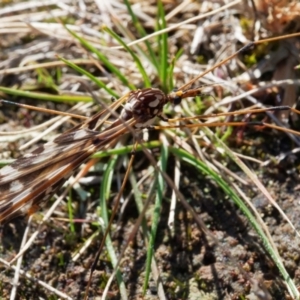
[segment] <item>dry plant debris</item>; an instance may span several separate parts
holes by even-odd
[[[123,284],[113,280],[105,297],[111,299],[290,299],[290,293],[274,262],[266,252],[263,244],[245,217],[211,177],[195,170],[190,164],[171,154],[165,171],[210,232],[220,242],[215,244],[205,232],[200,230],[191,214],[181,202],[177,203],[173,219],[169,219],[173,188],[165,186],[151,272],[147,293],[143,297],[143,289],[148,238],[144,230],[152,225],[153,200],[150,196],[156,193],[153,167],[142,152],[137,151],[131,174],[125,190],[122,207],[118,209],[111,231],[112,244],[117,254],[121,253],[125,244],[130,241],[120,264]],[[103,82],[118,95],[123,95],[130,90],[130,83],[138,88],[145,88],[141,73],[132,57],[113,37],[101,29],[104,24],[122,37],[140,59],[153,87],[162,87],[161,77],[147,55],[147,46],[138,40],[141,36],[130,15],[124,1],[48,1],[5,2],[0,5],[0,98],[60,111],[68,111],[89,117],[101,109],[98,103],[91,102],[92,97],[111,104],[111,96],[88,78],[66,65],[57,57],[62,57],[85,69]],[[105,171],[111,160],[104,157],[72,190],[60,203],[49,220],[39,225],[50,204],[34,215],[25,231],[28,219],[17,218],[1,228],[0,260],[0,299],[83,299],[91,265],[103,237],[103,221],[99,216],[99,194]],[[176,86],[181,86],[207,69],[235,52],[250,41],[299,31],[299,3],[295,1],[254,1],[255,7],[248,1],[232,1],[228,5],[222,1],[171,1],[163,1],[168,32],[168,64],[182,50],[174,65],[173,78]],[[194,85],[207,85],[200,100],[188,99],[180,106],[167,108],[164,113],[170,118],[234,111],[241,108],[286,105],[296,108],[299,95],[299,71],[294,69],[299,62],[299,36],[251,49],[199,79]],[[221,177],[226,178],[241,195],[250,200],[267,227],[284,264],[295,285],[300,285],[299,240],[294,231],[260,191],[224,153],[224,149],[210,138],[207,132],[187,128],[150,131],[150,140],[157,142],[156,146],[148,150],[155,163],[160,159],[162,143],[195,154]],[[231,134],[221,125],[214,133],[225,140],[228,147],[248,164],[298,231],[300,227],[299,192],[299,139],[295,136],[273,130],[250,127],[236,127]],[[76,119],[0,104],[0,153],[3,160],[15,158],[54,138],[80,122]],[[131,1],[131,7],[146,33],[155,53],[160,53],[157,31],[158,5],[156,1]],[[89,295],[90,299],[101,299],[113,272],[113,261],[105,247],[93,274]],[[220,121],[259,121],[263,118],[280,126],[297,129],[297,115],[280,111],[266,116],[229,117]],[[128,163],[128,150],[116,160],[108,208],[112,209]],[[64,23],[73,32],[79,35],[105,56],[109,62],[125,76],[129,84],[125,84],[65,28]],[[150,202],[142,228],[132,238],[140,213],[134,201],[138,194],[146,202],[147,196]],[[35,235],[35,239],[13,267],[7,265],[19,252],[24,242]],[[49,100],[29,98],[24,94],[14,95],[4,88],[33,94],[46,94]],[[119,146],[133,143],[132,139],[124,137]],[[64,101],[51,101],[65,95]],[[74,105],[73,99],[77,99],[80,103]]]

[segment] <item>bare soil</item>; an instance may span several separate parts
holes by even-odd
[[[144,296],[143,291],[147,246],[141,230],[132,238],[131,234],[139,214],[132,200],[119,211],[112,226],[112,244],[119,254],[128,240],[132,239],[120,263],[120,268],[128,294],[128,299],[163,299],[158,288],[158,283],[162,284],[167,299],[279,299],[292,299],[276,266],[265,250],[264,245],[249,224],[246,218],[213,180],[182,162],[180,185],[179,189],[212,234],[219,242],[215,244],[195,222],[191,215],[180,202],[176,206],[174,232],[168,226],[171,192],[171,187],[166,187],[154,249],[156,264],[159,270],[159,280],[152,278]],[[68,220],[67,202],[61,204],[56,215],[38,228],[42,212],[36,213],[30,226],[29,236],[39,228],[39,233],[30,247],[24,254],[21,269],[34,279],[21,275],[18,284],[16,299],[64,299],[36,281],[40,280],[72,299],[83,299],[91,268],[103,237],[103,233],[94,217],[98,201],[102,174],[94,171],[91,176],[96,179],[96,183],[89,184],[84,188],[93,195],[85,202],[81,201],[76,193],[72,191],[75,210],[74,228]],[[300,188],[300,157],[296,151],[297,145],[283,132],[279,133],[274,130],[257,130],[252,127],[234,130],[227,143],[235,151],[270,163],[264,168],[253,162],[246,161],[297,229],[300,230],[300,208],[299,204]],[[296,285],[300,287],[300,240],[279,213],[252,184],[239,186],[259,212],[265,222],[287,270]],[[20,57],[19,50],[26,46],[41,43],[45,40],[53,46],[53,51],[69,58],[79,58],[84,52],[73,43],[31,32],[25,34],[3,35],[1,60],[10,63],[3,68],[12,68],[19,65]],[[189,67],[202,58],[209,59],[213,54],[213,45],[220,49],[224,36],[228,43],[227,23],[221,15],[217,20],[219,28],[210,29],[207,39],[193,56],[189,48],[198,25],[194,22],[192,31],[185,35],[180,30],[170,33],[171,46],[184,49],[185,60],[190,60]],[[1,106],[0,116],[1,130],[12,131],[32,127],[48,119],[47,115],[20,108]],[[0,258],[8,262],[18,253],[27,223],[27,218],[19,217],[2,226],[1,231]],[[107,282],[113,271],[112,264],[104,247],[92,277],[88,299],[100,299]],[[0,299],[10,299],[15,272],[0,262]],[[1,86],[12,87],[21,86],[34,78],[33,73],[1,74]],[[30,138],[25,137],[17,141],[0,144],[4,158],[15,158],[22,154],[17,148]],[[136,162],[133,169],[138,179],[143,178],[146,162],[142,153],[136,153]],[[182,12],[169,22],[173,24],[198,14],[200,4],[193,3],[196,7]],[[270,105],[277,105],[273,99],[291,91],[281,90],[256,96]],[[119,286],[114,279],[108,294],[108,299],[121,299]],[[2,98],[38,105],[35,100],[1,94]],[[40,105],[51,109],[66,110],[70,104],[54,104],[50,101]],[[89,238],[99,232],[75,262],[74,256]],[[233,163],[228,163],[228,168],[238,177],[248,180]],[[271,79],[282,65],[264,73],[265,78]],[[172,177],[175,160],[171,155],[167,173]],[[242,8],[238,5],[236,14],[232,12],[235,21],[242,19]],[[177,4],[170,1],[164,5],[167,12],[173,11]],[[146,182],[138,188],[145,193],[149,191],[151,182]],[[278,34],[269,30],[270,24],[260,31],[270,36]],[[115,197],[119,190],[117,178],[111,192]],[[295,105],[299,92],[296,87],[293,103],[281,103],[285,105]],[[147,212],[145,219],[146,226],[150,227],[152,220]],[[268,48],[264,48],[265,53],[255,54],[263,59],[268,55]],[[183,68],[178,73],[178,81],[185,79]],[[287,34],[296,30],[287,26],[281,30]],[[38,86],[37,91],[55,93],[44,87]],[[155,3],[149,3],[149,15],[156,7]],[[289,118],[288,126],[297,129],[297,125]],[[91,2],[88,6],[88,12],[92,13],[95,3]],[[247,83],[255,85],[262,79],[252,79]],[[126,197],[132,192],[129,184],[125,190]],[[95,22],[90,14],[88,20],[93,28]],[[156,157],[159,149],[152,149],[151,154]],[[123,175],[125,171],[120,162],[119,172]],[[144,27],[151,31],[151,26],[145,21]],[[294,43],[299,57],[298,39]],[[111,197],[110,207],[114,207],[114,197]],[[62,131],[70,128],[72,124],[66,124]],[[228,162],[216,154],[215,159]],[[248,23],[253,23],[251,16],[247,16]],[[52,201],[41,210],[46,211]],[[268,19],[264,16],[259,16],[264,22]],[[152,202],[147,211],[154,209]],[[76,80],[70,80],[70,88]],[[209,18],[211,26],[214,20]]]

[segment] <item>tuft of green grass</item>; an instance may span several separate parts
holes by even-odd
[[[258,184],[250,170],[246,168],[233,152],[225,143],[232,131],[229,127],[224,134],[220,131],[212,132],[199,126],[201,121],[197,120],[199,128],[192,132],[185,128],[160,130],[158,140],[140,144],[136,148],[132,145],[120,148],[119,144],[116,148],[93,154],[95,158],[107,158],[106,165],[100,187],[99,208],[99,216],[103,222],[103,231],[107,230],[111,213],[107,201],[113,197],[112,190],[113,179],[116,174],[116,166],[119,160],[126,162],[126,158],[132,150],[136,152],[143,151],[147,152],[154,148],[160,148],[159,154],[155,158],[150,178],[153,183],[146,202],[150,202],[153,194],[155,195],[154,208],[151,217],[151,226],[147,226],[146,216],[142,215],[143,219],[142,226],[145,242],[147,246],[145,268],[145,277],[143,289],[145,295],[151,276],[151,265],[155,260],[155,248],[157,240],[157,232],[165,197],[167,169],[172,154],[181,162],[187,163],[195,172],[209,176],[216,184],[241,211],[261,239],[262,243],[279,270],[288,286],[291,295],[296,298],[299,296],[297,289],[284,267],[279,256],[266,231],[262,226],[258,215],[250,209],[248,204],[240,196],[232,182],[221,173],[212,168],[209,160],[204,161],[199,152],[201,138],[204,134],[212,149],[222,149],[223,156],[237,164],[240,168],[254,183]],[[165,32],[157,36],[154,42],[144,41],[145,48],[138,47],[139,54],[132,50],[120,36],[108,27],[102,26],[103,31],[107,33],[130,54],[142,79],[144,87],[157,86],[167,93],[174,88],[174,67],[183,50],[179,50],[172,58],[169,54],[168,36]],[[99,60],[120,83],[132,90],[137,89],[120,70],[110,62],[107,56],[66,26],[65,27],[77,42]],[[0,87],[1,92],[12,95],[50,101],[67,102],[92,102],[92,96],[58,95],[53,95],[2,87]],[[116,276],[122,298],[126,299],[127,293],[121,269],[118,265],[118,255],[112,240],[112,235],[109,233],[105,241],[109,261],[116,270]],[[90,79],[98,87],[105,90],[109,95],[118,98],[118,94],[115,90],[110,88],[100,79],[68,60],[59,57],[67,66]],[[185,100],[180,111],[183,115],[187,113],[194,115],[202,113],[203,103],[198,96],[195,101]],[[143,197],[137,187],[137,180],[132,173],[129,179],[138,210],[141,215],[147,205],[143,203]],[[126,5],[134,27],[139,37],[146,37],[147,34],[133,11],[129,1],[125,0]],[[161,1],[157,3],[157,14],[156,31],[162,30],[167,27],[164,9]],[[58,91],[55,81],[51,79],[51,75],[42,70],[38,70],[38,81]],[[156,78],[152,82],[143,65],[145,57],[156,71]],[[74,213],[72,207],[72,198],[68,197],[68,208],[71,232],[75,232],[74,221]],[[256,55],[251,55],[247,63],[252,64],[256,59]],[[178,281],[178,286],[186,287]],[[188,110],[183,109],[186,105]]]

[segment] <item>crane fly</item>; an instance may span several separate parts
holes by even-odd
[[[58,188],[62,186],[65,180],[73,174],[80,165],[87,161],[90,156],[97,151],[109,149],[116,145],[122,135],[147,127],[157,118],[165,119],[162,114],[164,106],[168,103],[176,105],[180,103],[183,98],[198,96],[203,88],[189,88],[196,80],[226,62],[222,61],[198,76],[178,90],[167,94],[156,88],[148,88],[130,92],[106,108],[85,121],[57,137],[52,141],[41,146],[0,170],[0,224],[6,222],[18,214],[32,214],[43,203],[49,199]],[[116,118],[110,125],[104,125],[111,116]],[[116,110],[123,104],[121,112],[118,116]],[[231,59],[244,49],[227,58],[226,61]],[[183,125],[189,127],[200,126],[199,124]],[[93,269],[91,268],[89,287]],[[215,123],[208,126],[215,126],[221,123]],[[95,263],[102,247],[100,246]],[[251,47],[252,43],[245,47]]]
[[[33,151],[21,157],[10,165],[3,167],[0,171],[0,223],[3,223],[19,213],[24,214],[34,212],[39,206],[41,202],[45,202],[64,182],[83,163],[96,151],[103,150],[110,148],[117,143],[119,137],[130,131],[129,128],[141,128],[147,126],[153,121],[155,117],[162,117],[162,112],[164,105],[168,103],[179,104],[183,98],[194,96],[200,93],[200,89],[189,89],[185,91],[174,91],[168,94],[163,93],[161,90],[154,88],[147,88],[130,92],[104,110],[99,112],[89,119],[57,137],[53,141],[39,147]],[[96,130],[102,127],[105,121],[120,104],[126,100],[126,102],[118,118],[106,128],[102,130]]]
[[[183,98],[193,97],[201,93],[201,88],[188,88],[200,78],[233,58],[243,51],[247,50],[252,46],[268,41],[273,41],[300,35],[297,33],[289,35],[249,43],[233,54],[196,77],[176,91],[166,94],[157,88],[149,88],[132,91],[125,95],[105,109],[72,129],[60,135],[51,142],[44,145],[18,159],[10,165],[6,166],[0,170],[0,225],[19,213],[24,214],[33,212],[38,208],[40,203],[47,200],[81,164],[87,160],[96,151],[108,149],[117,143],[119,137],[125,133],[130,132],[130,128],[139,128],[146,127],[153,122],[155,117],[163,118],[162,113],[163,107],[168,103],[179,104]],[[112,114],[116,115],[115,109],[126,102],[118,118],[109,126],[101,131],[104,123]]]
[[[41,146],[19,158],[11,164],[0,169],[0,224],[6,222],[19,214],[30,215],[38,209],[41,203],[45,203],[84,162],[95,152],[112,148],[122,135],[136,129],[141,129],[151,125],[156,117],[165,120],[162,114],[164,106],[168,103],[175,105],[180,104],[182,99],[189,97],[194,97],[201,94],[201,88],[175,90],[167,95],[158,88],[147,88],[129,92],[106,108],[70,130],[58,136],[52,141]],[[124,102],[120,115],[107,127],[103,129],[105,121],[112,115],[117,115],[115,110]],[[287,107],[273,107],[269,109],[257,109],[252,112],[257,112],[280,109],[287,109]],[[245,111],[215,114],[215,116],[238,114],[244,114]],[[216,126],[221,124],[214,122],[205,124],[205,126]],[[192,128],[200,125],[194,124],[187,124],[183,126]],[[170,125],[163,128],[171,128],[182,127],[177,125]],[[283,130],[280,126],[269,125],[270,127]],[[184,118],[185,120],[199,118],[199,117]],[[236,123],[226,123],[235,126],[240,124]],[[206,119],[211,116],[199,116]],[[252,113],[248,109],[246,113]]]

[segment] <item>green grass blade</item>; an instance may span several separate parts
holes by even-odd
[[[109,60],[102,52],[98,50],[84,39],[69,29],[65,26],[66,30],[75,38],[89,51],[95,54],[102,63],[116,76],[120,79],[122,83],[131,89],[135,90],[135,86],[130,83],[127,79],[125,75],[121,73],[119,69],[112,64]]]
[[[59,89],[57,85],[56,85],[52,76],[51,76],[46,68],[38,68],[34,71],[37,73],[37,81],[39,84],[40,85],[50,89],[52,89],[58,93],[59,93]]]
[[[130,47],[129,48],[125,42],[114,32],[112,30],[105,26],[103,26],[102,29],[109,34],[121,44],[132,57],[136,64],[139,71],[142,76],[145,87],[151,87],[151,81],[142,64],[140,60],[136,54],[132,51]]]
[[[105,229],[107,228],[109,221],[109,215],[107,207],[107,200],[109,199],[114,171],[118,156],[113,156],[109,161],[103,175],[103,179],[101,183],[100,190],[100,196],[101,216],[105,225]],[[105,241],[107,250],[112,264],[114,268],[116,267],[118,260],[117,256],[114,249],[110,235],[108,234]],[[125,284],[119,269],[117,269],[116,274],[116,278],[118,282],[120,290],[120,293],[126,295],[126,291]]]
[[[0,92],[2,92],[10,95],[17,96],[25,97],[35,99],[48,101],[63,102],[69,102],[73,103],[76,102],[93,102],[93,101],[92,97],[88,96],[68,95],[54,95],[42,93],[38,93],[26,91],[23,91],[19,89],[9,88],[0,86]]]
[[[90,73],[85,70],[77,65],[61,57],[58,58],[65,63],[68,66],[75,70],[81,74],[86,76],[90,79],[101,88],[102,88],[108,93],[112,96],[116,98],[119,98],[119,95],[109,88],[107,86],[105,83],[98,79]]]
[[[130,145],[107,150],[99,152],[96,153],[91,156],[94,158],[98,158],[107,157],[113,155],[122,155],[131,153],[133,150],[133,148],[135,152],[143,151],[141,150],[145,149],[143,148],[150,149],[156,148],[161,146],[161,142],[159,141],[152,141],[147,143],[139,144],[136,148],[134,145]]]
[[[68,208],[69,224],[71,233],[73,233],[74,235],[75,231],[74,218],[74,214],[72,204],[72,194],[70,190],[67,204]]]
[[[128,0],[124,0],[124,2],[131,17],[133,24],[140,35],[142,37],[144,37],[148,35],[139,21],[134,13]],[[158,60],[152,47],[149,41],[145,41],[145,44],[149,53],[150,59],[150,60],[157,70],[159,70],[159,65]]]
[[[168,92],[172,91],[174,88],[174,69],[176,61],[177,61],[182,54],[183,53],[183,49],[180,49],[172,59],[167,71],[168,89],[169,89]]]
[[[152,218],[152,224],[149,241],[147,253],[146,267],[145,274],[145,278],[143,288],[143,294],[145,295],[148,286],[150,275],[151,268],[151,264],[153,257],[154,245],[159,222],[163,197],[164,186],[165,182],[163,177],[160,171],[157,175],[156,182],[157,187],[156,192],[156,197],[153,215]],[[168,147],[162,144],[161,149],[161,154],[159,162],[160,168],[163,173],[164,171],[165,173],[168,159]]]
[[[159,54],[159,75],[161,83],[162,88],[164,92],[169,92],[169,87],[167,86],[167,82],[168,56],[168,37],[167,33],[164,33],[158,36]],[[161,30],[166,28],[166,23],[164,9],[161,1],[159,0],[158,3],[158,17],[157,24],[158,30]]]

